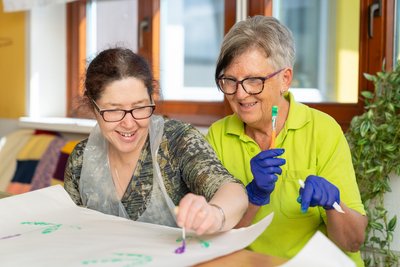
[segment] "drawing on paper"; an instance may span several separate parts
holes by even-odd
[[[200,243],[201,247],[205,248],[209,248],[210,246],[210,242],[205,240],[203,240],[199,237],[195,236],[196,237],[191,236],[187,236],[185,241],[190,242],[190,240],[196,240]],[[184,252],[186,247],[187,247],[186,245],[187,243],[185,242],[184,247],[183,246],[183,245],[177,248],[175,251],[176,254],[180,254]],[[179,243],[183,241],[182,238],[183,237],[178,237],[176,240],[177,243]]]
[[[127,263],[123,266],[125,267],[130,267],[143,265],[147,263],[152,261],[152,257],[147,255],[131,253],[114,253],[110,256],[105,258],[99,259],[89,260],[85,260],[81,261],[82,265],[102,265],[107,264],[105,265],[109,266],[113,264]]]

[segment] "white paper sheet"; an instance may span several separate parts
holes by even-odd
[[[246,228],[236,229],[218,235],[197,237],[191,233],[186,233],[186,251],[182,254],[175,254],[175,249],[181,245],[181,229],[132,221],[76,206],[61,186],[53,186],[47,188],[7,198],[0,200],[0,263],[2,267],[38,266],[42,267],[49,266],[87,266],[91,267],[116,266],[189,266],[231,253],[246,247],[260,235],[268,226],[272,220],[273,214],[271,214],[258,223]]]
[[[304,247],[296,256],[286,263],[280,266],[283,267],[297,267],[301,266],[314,267],[356,267],[355,263],[344,253],[331,241],[323,234],[318,231],[314,235]]]

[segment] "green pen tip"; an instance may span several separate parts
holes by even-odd
[[[278,114],[278,107],[274,105],[272,108],[272,116],[277,116]]]

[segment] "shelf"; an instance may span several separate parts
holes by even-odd
[[[19,127],[24,128],[40,129],[42,130],[57,131],[61,132],[74,133],[89,134],[91,130],[96,124],[96,120],[88,119],[69,118],[61,117],[42,118],[26,117],[20,117],[18,123]]]
[[[96,124],[96,120],[90,119],[69,118],[61,117],[48,117],[44,118],[24,117],[19,118],[18,126],[22,128],[37,129],[63,132],[70,133],[89,134],[91,130]],[[197,129],[204,134],[206,134],[208,130],[208,127],[196,126]]]

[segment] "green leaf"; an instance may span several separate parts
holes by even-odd
[[[376,138],[377,134],[376,136],[376,133],[372,133],[374,134],[370,135],[369,140],[371,142],[373,142]],[[367,140],[366,142],[368,142]]]
[[[379,169],[378,168],[377,166],[375,167],[374,167],[365,171],[367,174],[375,172]]]
[[[381,80],[386,80],[389,76],[389,74],[384,71],[380,72],[377,72],[376,76]]]
[[[390,231],[394,231],[396,227],[397,221],[397,216],[394,216],[389,222],[388,226],[388,230]]]
[[[384,192],[391,192],[392,191],[389,183],[387,179],[384,183]]]
[[[370,81],[374,81],[373,82],[377,80],[377,79],[374,75],[370,75],[370,74],[365,73],[363,74],[366,79]]]
[[[370,125],[369,121],[363,121],[361,124],[360,129],[360,133],[363,138],[366,134],[366,133],[369,129]]]
[[[390,111],[395,112],[395,107],[392,103],[388,103],[387,106]]]
[[[367,118],[371,120],[374,116],[374,113],[372,109],[370,109],[367,113]]]
[[[368,143],[369,141],[369,140],[364,138],[360,138],[357,142],[357,146],[361,146]]]
[[[387,238],[386,239],[388,243],[391,243],[393,240],[393,233],[392,232],[388,232],[387,234]]]
[[[387,246],[387,241],[386,240],[382,240],[379,245],[380,245],[380,248],[383,249]]]
[[[383,113],[385,114],[385,117],[387,121],[390,121],[392,118],[393,117],[391,113],[387,112]]]
[[[371,237],[370,240],[371,242],[379,244],[381,241],[381,239],[375,236]]]
[[[380,231],[384,229],[384,228],[383,224],[376,222],[370,222],[371,227],[375,230],[376,230]]]
[[[384,149],[387,151],[392,152],[390,151],[395,151],[397,148],[395,145],[391,144],[386,144],[385,146],[384,144]]]
[[[368,99],[372,99],[374,98],[374,94],[372,92],[368,91],[362,91],[361,94],[364,98]]]

